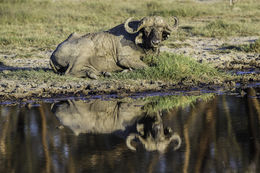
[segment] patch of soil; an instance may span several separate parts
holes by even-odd
[[[210,38],[192,37],[187,39],[183,41],[175,41],[170,44],[183,45],[182,47],[172,48],[163,46],[160,51],[165,51],[179,54],[183,54],[195,58],[199,62],[205,62],[210,64],[214,67],[221,69],[228,70],[244,70],[254,68],[260,68],[260,53],[247,53],[240,51],[232,50],[225,48],[225,45],[232,45],[236,46],[240,45],[249,44],[255,42],[260,37],[254,36],[249,37],[240,37],[220,38],[222,39],[214,38]]]

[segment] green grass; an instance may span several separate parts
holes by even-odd
[[[140,79],[159,80],[167,82],[177,83],[182,82],[189,82],[195,84],[208,82],[209,83],[215,81],[222,81],[231,76],[229,76],[223,73],[212,67],[208,64],[202,64],[189,57],[168,53],[162,53],[157,57],[149,56],[143,60],[151,67],[143,70],[137,70],[127,73],[117,73],[113,75],[113,78],[120,79]]]
[[[59,1],[44,0],[40,1],[32,0],[0,0],[0,49],[11,50],[16,47],[38,47],[48,49],[53,49],[71,33],[74,32],[84,33],[105,30],[110,28],[125,21],[128,17],[133,16],[138,19],[142,18],[143,16],[158,15],[168,18],[176,15],[180,21],[180,29],[171,36],[175,39],[182,39],[190,35],[211,36],[230,36],[253,35],[260,35],[260,2],[256,0],[246,0],[238,2],[233,9],[229,7],[228,2],[218,2],[206,3],[190,1],[179,1],[163,0],[159,2],[154,0],[147,1],[129,0],[100,0],[96,1],[92,0],[86,1],[59,0]],[[182,27],[187,28],[191,27],[191,30],[182,29]]]
[[[213,21],[204,26],[195,28],[195,29],[191,31],[194,35],[197,35],[209,37],[221,37],[234,36],[238,35],[243,36],[249,35],[251,32],[246,28],[241,25],[243,24],[233,23],[229,21],[217,20],[215,21]]]

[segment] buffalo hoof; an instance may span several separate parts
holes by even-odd
[[[98,79],[97,75],[93,74],[95,73],[91,73],[87,76],[91,79]]]
[[[103,72],[101,73],[105,76],[103,77],[111,77],[113,75],[109,72]]]
[[[120,72],[125,73],[132,71],[132,69],[130,68],[128,69],[124,69],[124,70]]]

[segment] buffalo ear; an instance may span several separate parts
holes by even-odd
[[[135,43],[136,45],[139,44],[143,44],[143,33],[141,32],[139,32],[135,39]]]

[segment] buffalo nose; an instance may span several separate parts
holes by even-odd
[[[152,40],[152,42],[154,45],[158,45],[160,42],[160,40]]]

